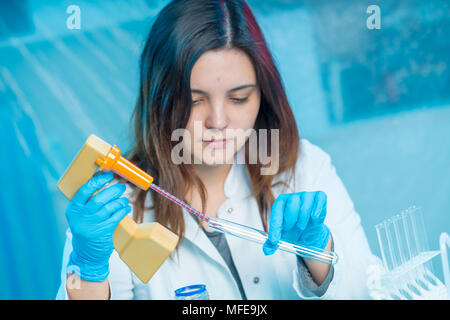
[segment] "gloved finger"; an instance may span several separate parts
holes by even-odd
[[[94,192],[101,188],[109,182],[114,178],[113,172],[102,172],[92,178],[79,189],[72,199],[72,202],[77,203],[75,204],[83,205],[87,202]]]
[[[281,237],[282,228],[283,222],[283,216],[285,208],[286,199],[287,197],[283,194],[282,194],[276,198],[273,204],[270,216],[270,220],[268,237],[263,246],[263,250],[266,255],[273,254],[277,248],[277,244]]]
[[[131,212],[132,208],[130,205],[126,205],[126,206],[119,210],[115,212],[110,216],[108,220],[105,221],[105,224],[109,227],[107,228],[111,228],[114,230],[118,224],[125,216]]]
[[[304,231],[309,223],[311,214],[313,211],[315,207],[315,193],[313,192],[305,192],[303,193],[302,194],[302,200],[300,209],[298,217],[296,224],[296,227],[300,233]]]
[[[110,219],[110,217],[114,215],[115,213],[116,212],[129,205],[129,199],[125,197],[121,197],[105,204],[96,214],[96,218],[100,221],[104,221]]]
[[[283,219],[283,230],[286,231],[291,230],[295,225],[297,221],[301,206],[301,201],[302,197],[301,193],[293,193],[295,194],[290,194],[286,202],[284,218]]]
[[[100,192],[92,197],[87,203],[86,208],[90,213],[95,212],[101,209],[105,204],[110,202],[118,198],[125,192],[126,188],[125,184],[121,183],[117,183],[112,186],[105,189]]]
[[[321,224],[323,223],[326,216],[327,210],[327,197],[325,193],[321,191],[317,191],[315,197],[315,203],[316,203],[314,212],[311,216],[311,223],[315,225]]]

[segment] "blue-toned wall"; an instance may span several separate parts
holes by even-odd
[[[281,72],[302,135],[329,153],[355,204],[373,251],[378,254],[374,225],[413,204],[423,205],[430,246],[437,250],[439,233],[450,232],[450,113],[448,16],[449,8],[440,1],[412,1],[403,6],[376,0],[382,10],[381,30],[369,30],[366,25],[368,1],[353,2],[343,1],[338,5],[333,1],[250,0],[250,4],[265,34]],[[89,134],[93,133],[126,149],[128,145],[128,123],[136,97],[139,53],[154,16],[167,1],[122,0],[80,1],[20,1],[0,2],[0,139],[2,147],[0,166],[5,169],[0,178],[0,299],[54,299],[59,283],[60,262],[67,223],[63,214],[68,201],[56,190],[56,183]],[[81,30],[69,30],[66,26],[67,6],[77,4],[81,10]]]

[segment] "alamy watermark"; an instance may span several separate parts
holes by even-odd
[[[381,29],[381,14],[380,7],[377,5],[371,5],[367,7],[366,12],[366,13],[371,14],[368,18],[367,17],[366,24],[367,28],[371,30],[374,29]]]
[[[67,28],[71,30],[76,29],[78,30],[81,29],[81,11],[79,6],[75,5],[71,5],[67,7],[66,12],[66,13],[70,14],[66,20],[66,24]]]
[[[241,148],[248,148],[248,164],[255,164],[259,163],[263,165],[261,168],[261,175],[272,175],[278,172],[279,164],[279,129],[250,129],[246,130],[242,129],[227,129],[220,131],[203,130],[202,121],[194,121],[194,126],[193,133],[189,130],[180,128],[172,131],[171,141],[178,142],[171,150],[171,159],[174,164],[199,164],[203,163],[226,164],[230,164],[234,163],[241,164],[246,164],[245,153],[241,152]],[[269,142],[270,144],[270,155],[269,152]]]

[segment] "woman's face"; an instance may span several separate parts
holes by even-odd
[[[233,162],[234,154],[244,145],[249,133],[254,126],[260,107],[260,92],[256,79],[255,71],[251,61],[245,53],[236,49],[219,49],[205,52],[196,62],[192,70],[190,82],[193,103],[189,120],[186,128],[190,135],[190,143],[184,144],[184,148],[189,150],[196,164],[218,165]]]

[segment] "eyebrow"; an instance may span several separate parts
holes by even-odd
[[[247,85],[242,85],[231,89],[227,91],[227,94],[233,92],[248,88],[254,88],[258,87],[254,84],[245,84]],[[208,95],[208,93],[204,91],[196,89],[192,89],[191,92],[192,93],[196,93],[201,94]]]

